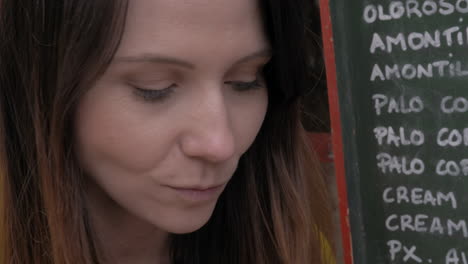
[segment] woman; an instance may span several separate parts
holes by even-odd
[[[122,1],[114,0],[33,0],[1,0],[0,5],[0,75],[2,199],[3,263],[249,263],[324,263],[322,251],[325,239],[329,233],[328,202],[317,165],[308,155],[299,118],[299,97],[307,87],[307,58],[304,53],[306,1],[254,0],[179,1],[157,0]]]

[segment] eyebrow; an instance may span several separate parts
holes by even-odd
[[[115,58],[115,62],[141,63],[169,64],[186,68],[191,69],[195,69],[195,64],[173,57],[150,53],[144,53],[144,54],[132,56],[124,56]],[[267,48],[264,48],[242,58],[236,61],[233,65],[236,65],[244,63],[254,59],[261,58],[266,58],[271,56],[271,50]]]
[[[265,48],[251,54],[244,57],[236,61],[234,64],[235,65],[241,64],[254,59],[261,58],[268,58],[272,56],[272,53],[270,49],[266,48]]]

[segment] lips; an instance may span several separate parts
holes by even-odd
[[[197,202],[195,203],[206,202],[216,200],[223,190],[226,184],[206,186],[188,186],[186,187],[166,186],[171,190],[180,198],[185,201],[190,202]]]
[[[224,185],[225,184],[220,184],[218,185],[214,185],[206,187],[197,186],[181,187],[170,186],[168,187],[178,190],[180,190],[185,191],[183,190],[192,191],[207,191],[215,189],[220,187]]]

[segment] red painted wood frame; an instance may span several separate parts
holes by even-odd
[[[340,117],[338,93],[336,74],[335,55],[334,48],[333,31],[329,6],[329,0],[320,0],[320,8],[322,33],[327,80],[327,85],[329,101],[330,113],[332,132],[332,143],[334,158],[338,192],[340,217],[343,247],[343,253],[345,264],[353,264],[352,255],[351,236],[349,222],[349,211],[347,195],[346,180],[344,164],[344,159],[342,139],[342,133]]]

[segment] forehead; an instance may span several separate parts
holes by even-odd
[[[241,56],[246,52],[254,51],[266,47],[267,43],[265,38],[257,0],[137,0],[129,2],[128,14],[121,45],[117,51],[118,55],[124,56],[145,53],[159,53],[196,58],[204,53],[211,54],[223,54],[228,53]]]

